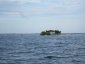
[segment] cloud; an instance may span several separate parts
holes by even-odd
[[[39,13],[44,14],[57,14],[55,15],[60,14],[77,14],[79,13],[77,12],[82,13],[80,12],[79,11],[83,4],[81,4],[85,1],[83,0],[67,0],[69,1],[65,0],[45,0],[41,3],[43,4],[44,8],[38,4],[38,6],[34,5],[34,7],[29,9],[27,8],[26,8],[22,10],[25,15],[26,13],[28,14],[41,14]],[[29,6],[29,5],[28,4],[28,6]],[[46,6],[44,6],[44,5],[45,5]],[[30,12],[31,13],[29,13],[29,12]]]
[[[81,30],[83,28],[83,25],[85,25],[84,21],[85,21],[85,18],[84,17],[85,17],[85,0],[0,0],[0,20],[1,20],[1,25],[3,25],[2,27],[0,27],[1,29],[3,29],[7,31],[7,29],[9,30],[9,33],[11,31],[14,30],[14,33],[16,31],[18,32],[17,30],[19,30],[19,29],[17,29],[18,26],[21,26],[19,27],[22,30],[22,28],[23,28],[23,30],[25,31],[25,29],[28,30],[28,29],[31,29],[29,28],[31,26],[34,31],[34,28],[36,27],[36,28],[40,28],[41,29],[40,27],[44,26],[44,29],[46,29],[47,26],[48,28],[53,26],[54,27],[55,26],[55,27],[57,26],[60,27],[63,31],[66,30],[65,32],[67,32],[67,28],[69,32],[69,28],[68,27],[70,27],[72,29],[72,31],[75,31],[76,28],[78,28],[79,29],[79,31],[84,31],[84,30]],[[11,27],[14,27],[15,28],[16,27],[16,30],[12,29]],[[8,26],[4,27],[4,23]],[[18,24],[17,22],[19,22],[20,21],[20,24]],[[21,22],[23,22],[22,25],[21,25]],[[6,21],[7,23],[4,22],[3,21]],[[25,28],[22,27],[27,26]],[[15,24],[13,23],[14,20]],[[12,24],[10,24],[10,21]],[[10,26],[10,25],[13,25],[13,26]],[[6,27],[8,27],[8,28],[6,29]],[[11,28],[11,30],[8,29]],[[24,18],[22,18],[23,16]],[[26,24],[25,22],[27,22]],[[73,23],[72,25],[71,23]],[[18,25],[16,25],[17,23]],[[81,27],[80,29],[79,27]],[[77,23],[80,22],[80,23]],[[36,26],[35,26],[36,23]],[[76,22],[74,23],[74,22]],[[8,23],[8,25],[7,24]],[[75,25],[73,26],[73,25]],[[73,30],[73,29],[75,29]],[[11,21],[12,21],[12,22]],[[35,22],[35,23],[34,22]],[[3,24],[2,23],[3,23]],[[34,24],[33,24],[34,23]],[[82,25],[83,24],[83,25]],[[22,26],[23,25],[23,26]],[[9,27],[8,27],[9,26]],[[33,26],[34,26],[34,27]],[[36,27],[37,26],[37,27]],[[27,28],[27,29],[26,28]],[[3,30],[2,30],[3,31]],[[23,32],[23,31],[22,31]],[[28,32],[29,32],[29,31]]]
[[[15,14],[19,12],[23,14],[24,15],[28,16],[33,15],[43,15],[46,14],[44,15],[48,14],[47,15],[51,14],[52,16],[52,14],[56,15],[63,14],[61,15],[66,14],[73,14],[82,13],[78,11],[81,9],[82,10],[81,8],[84,4],[84,0],[0,0],[0,2],[2,2],[0,5],[0,12],[3,14],[9,14],[9,15],[13,13],[14,14],[15,12]]]
[[[34,3],[38,3],[42,1],[40,0],[0,0],[0,2],[13,2],[24,3],[30,2]]]

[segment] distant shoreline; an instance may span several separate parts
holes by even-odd
[[[39,33],[0,33],[1,34],[41,34]],[[61,33],[64,34],[85,34],[85,33]]]

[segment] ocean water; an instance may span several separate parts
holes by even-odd
[[[0,64],[85,64],[85,34],[67,34],[57,35],[45,36],[41,36],[38,34],[0,34]]]

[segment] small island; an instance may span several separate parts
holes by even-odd
[[[61,31],[57,30],[45,30],[47,31],[43,31],[39,34],[42,35],[57,35],[61,34]]]

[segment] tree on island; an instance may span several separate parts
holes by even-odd
[[[45,30],[47,31],[43,31],[39,34],[42,35],[56,35],[61,34],[61,31],[57,30]]]

